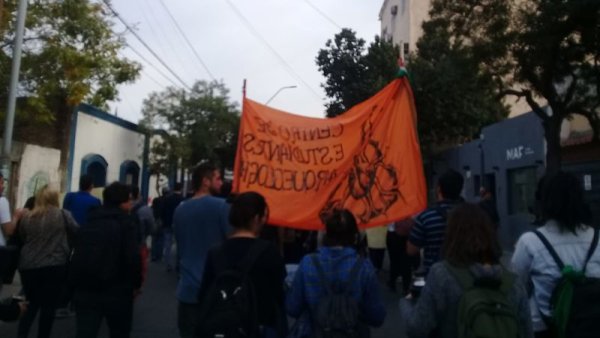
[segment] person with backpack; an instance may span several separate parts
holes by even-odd
[[[138,294],[141,286],[141,265],[140,252],[136,232],[136,221],[130,214],[132,199],[130,187],[116,181],[103,190],[103,206],[90,212],[86,226],[82,227],[78,233],[75,244],[70,267],[70,278],[74,288],[74,300],[76,311],[76,338],[92,338],[97,336],[102,322],[105,318],[110,332],[110,337],[129,337],[132,325],[133,305],[134,296]]]
[[[229,221],[234,230],[231,236],[219,246],[210,250],[207,256],[200,292],[199,301],[203,308],[200,318],[198,337],[207,338],[220,337],[224,338],[247,337],[284,337],[286,332],[284,312],[284,295],[283,286],[286,273],[284,262],[277,248],[273,243],[257,238],[268,217],[268,206],[263,196],[255,192],[245,192],[234,198],[229,214]],[[247,332],[241,336],[240,332]]]
[[[423,287],[418,296],[412,294],[401,300],[401,316],[406,322],[407,337],[412,338],[473,338],[478,337],[501,338],[532,338],[532,331],[527,294],[524,286],[516,276],[500,265],[500,253],[491,221],[483,209],[473,204],[463,204],[456,207],[449,215],[445,238],[442,250],[443,260],[432,265]]]
[[[345,209],[333,211],[325,220],[325,235],[322,246],[317,253],[305,256],[300,263],[293,282],[286,299],[286,309],[289,316],[298,319],[292,330],[293,337],[322,337],[335,338],[340,337],[361,338],[370,336],[369,326],[378,327],[383,324],[386,314],[386,310],[380,294],[380,288],[375,269],[369,259],[361,257],[355,248],[358,244],[359,234],[355,216],[349,211]]]
[[[447,222],[447,215],[454,207],[462,202],[461,192],[463,188],[464,179],[461,174],[453,170],[448,170],[439,178],[437,186],[437,196],[438,202],[432,207],[425,210],[414,218],[414,223],[411,228],[406,248],[408,255],[413,256],[419,256],[421,248],[423,251],[422,269],[426,275],[431,266],[441,259],[441,248],[443,243]]]
[[[600,252],[597,248],[598,244],[598,230],[583,223],[589,219],[583,197],[582,183],[573,174],[559,172],[545,177],[540,191],[543,225],[533,232],[528,232],[522,235],[517,242],[512,259],[512,268],[526,285],[532,285],[531,313],[536,337],[565,337],[569,338],[600,337]]]
[[[59,192],[45,185],[36,195],[35,205],[32,211],[26,213],[18,222],[14,235],[20,247],[19,264],[18,266],[24,293],[29,305],[20,321],[18,331],[18,337],[27,337],[39,311],[39,319],[38,338],[50,337],[59,300],[62,289],[66,282],[66,272],[69,255],[71,250],[69,238],[72,238],[79,227],[74,219],[68,211],[59,208]]]

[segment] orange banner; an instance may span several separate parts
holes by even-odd
[[[394,81],[373,97],[359,104],[340,116],[329,119],[310,118],[291,114],[271,108],[248,99],[244,99],[233,184],[235,192],[257,191],[266,197],[270,210],[269,224],[300,229],[319,229],[323,227],[321,219],[334,208],[346,208],[353,212],[362,228],[380,225],[412,216],[426,207],[426,188],[420,151],[416,129],[416,117],[411,90],[407,80],[403,78]]]

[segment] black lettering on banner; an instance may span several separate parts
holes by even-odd
[[[333,147],[335,154],[335,158],[336,162],[342,161],[344,158],[343,144],[334,144]]]
[[[265,164],[260,164],[256,162],[249,162],[251,163],[242,162],[240,179],[249,189],[252,186],[258,186],[277,191],[293,191],[297,192],[318,191],[323,187],[331,183],[336,176],[335,170],[330,171],[326,170],[317,171],[311,170],[300,171],[275,168]]]

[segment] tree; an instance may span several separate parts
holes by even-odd
[[[525,99],[535,114],[542,120],[547,146],[546,163],[548,172],[556,172],[561,166],[560,130],[563,120],[574,114],[582,114],[591,124],[596,141],[600,138],[600,64],[600,2],[584,0],[531,0],[527,1],[507,0],[433,0],[430,14],[433,21],[438,20],[445,22],[449,39],[454,50],[461,50],[470,55],[481,71],[491,75],[497,84],[498,97],[513,95]],[[541,101],[546,101],[552,112],[543,108]]]
[[[508,109],[497,97],[497,86],[493,72],[501,70],[493,67],[487,68],[480,67],[481,62],[492,62],[489,55],[497,52],[483,48],[480,44],[486,44],[490,34],[495,34],[495,29],[504,25],[501,17],[495,17],[486,13],[476,16],[473,20],[479,20],[481,24],[480,40],[472,41],[467,49],[460,40],[452,39],[449,28],[449,21],[446,17],[436,15],[439,4],[434,2],[431,19],[423,24],[423,35],[417,44],[418,52],[410,56],[408,64],[418,115],[418,125],[421,144],[424,153],[431,154],[436,149],[452,146],[469,141],[478,135],[482,127],[507,117]],[[494,35],[494,39],[503,38]]]
[[[356,33],[350,29],[344,28],[341,32],[335,35],[334,39],[326,41],[326,48],[319,51],[316,62],[320,70],[326,78],[326,82],[322,86],[330,100],[326,105],[327,117],[334,117],[344,112],[353,106],[365,100],[377,92],[390,82],[397,73],[397,64],[398,50],[390,43],[375,37],[375,41],[369,45],[369,50],[365,51],[365,41],[356,37]]]
[[[181,162],[184,167],[188,168],[200,162],[207,161],[215,162],[227,168],[232,168],[237,145],[237,135],[239,127],[239,113],[235,104],[230,102],[228,89],[221,83],[215,81],[211,82],[199,81],[194,84],[191,90],[170,87],[163,91],[153,93],[144,101],[142,112],[144,116],[140,124],[150,129],[162,129],[167,132],[163,136],[163,142],[158,142],[151,151],[155,154],[151,160],[151,166],[156,174],[168,174],[173,164]]]
[[[105,109],[107,102],[117,98],[117,85],[135,80],[139,73],[140,65],[117,55],[124,47],[123,37],[113,32],[108,13],[102,5],[86,0],[64,0],[62,1],[35,1],[30,3],[27,15],[19,89],[20,87],[16,126],[23,128],[32,123],[45,125],[53,135],[51,145],[61,149],[61,170],[66,167],[72,112],[75,106],[83,101]],[[15,14],[18,0],[5,1],[0,23],[0,81],[2,88],[7,89],[9,80],[15,22],[10,14]],[[7,90],[0,90],[0,101],[6,102]],[[36,143],[35,138],[31,137],[27,141]],[[20,133],[25,138],[28,133]]]

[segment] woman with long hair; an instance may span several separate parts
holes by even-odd
[[[526,292],[524,286],[509,272],[500,265],[500,252],[492,223],[485,211],[475,204],[460,204],[449,215],[442,253],[443,260],[433,265],[427,277],[426,282],[415,303],[414,299],[404,300],[401,307],[402,317],[407,320],[407,337],[436,337],[449,338],[460,337],[458,320],[459,303],[467,288],[462,282],[467,279],[471,284],[484,283],[499,290],[507,290],[505,296],[517,319],[515,337],[531,337],[531,323]]]
[[[541,222],[542,226],[537,229],[537,233],[529,232],[522,235],[516,245],[512,260],[513,269],[524,283],[532,286],[531,314],[536,337],[555,337],[559,335],[546,325],[546,321],[551,317],[550,303],[553,292],[559,281],[562,272],[549,251],[542,242],[542,237],[546,240],[565,266],[570,266],[576,271],[583,271],[588,253],[590,254],[585,270],[585,276],[590,277],[600,278],[600,250],[591,251],[595,229],[587,224],[591,220],[589,208],[584,202],[582,184],[574,175],[562,172],[542,178],[539,193],[541,204]]]
[[[15,234],[22,245],[19,261],[19,269],[24,292],[29,305],[19,324],[18,337],[27,337],[34,320],[39,310],[40,314],[38,333],[38,338],[46,338],[50,336],[57,305],[62,288],[66,280],[66,266],[71,249],[68,238],[77,231],[78,225],[68,211],[61,210],[59,206],[59,193],[46,185],[36,193],[34,209],[24,215],[17,226]]]

